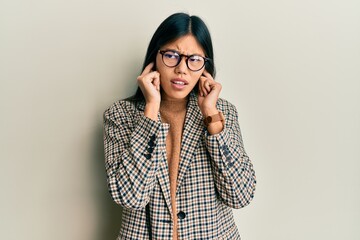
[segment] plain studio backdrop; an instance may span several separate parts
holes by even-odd
[[[0,96],[1,116],[0,120],[1,198],[0,206],[1,226],[0,239],[9,240],[25,239],[38,240],[58,239],[75,240],[114,240],[120,227],[121,208],[113,203],[107,191],[103,152],[102,127],[102,115],[105,109],[117,100],[133,94],[136,88],[136,78],[140,73],[147,45],[157,26],[170,14],[181,11],[202,17],[208,25],[212,34],[218,73],[216,80],[224,86],[221,95],[237,107],[246,151],[252,159],[256,171],[258,184],[253,202],[245,208],[233,212],[243,240],[272,240],[335,239],[360,240],[360,22],[360,0],[220,1],[199,1],[161,0],[157,1],[41,0],[1,0],[0,5]]]

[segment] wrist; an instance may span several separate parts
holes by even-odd
[[[220,121],[218,122],[211,123],[207,126],[207,130],[210,135],[212,135],[220,133],[224,128],[224,122]]]
[[[204,119],[204,124],[207,128],[208,131],[211,135],[219,133],[224,129],[225,122],[225,118],[221,111],[217,111],[217,113],[212,115],[206,116]]]
[[[204,125],[207,127],[209,127],[210,124],[215,124],[213,123],[221,122],[223,125],[225,121],[225,118],[222,112],[219,111],[215,114],[204,117]]]
[[[218,114],[219,110],[218,111],[216,107],[212,108],[203,109],[202,113],[204,117],[212,116],[213,115]]]
[[[146,103],[145,109],[144,111],[144,115],[149,118],[155,121],[159,120],[158,119],[158,114],[160,106],[160,104],[154,103]]]

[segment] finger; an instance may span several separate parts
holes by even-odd
[[[154,77],[155,77],[156,72],[151,72],[146,74],[144,73],[145,71],[144,69],[144,72],[136,78],[140,82],[148,82],[148,81],[152,82]]]
[[[213,80],[214,80],[211,74],[206,70],[204,70],[203,75],[207,78]]]
[[[208,80],[205,80],[204,85],[204,87],[207,91],[208,92],[212,91],[211,90],[210,83]]]
[[[207,96],[206,95],[203,89],[201,89],[200,92],[201,92],[201,96],[203,97]]]
[[[159,79],[160,75],[157,71],[154,71],[149,73],[146,75],[142,77],[147,81],[153,82],[155,79]]]
[[[151,72],[154,66],[154,62],[152,62],[146,66],[141,75],[143,75],[147,74]]]
[[[211,92],[211,86],[213,82],[214,84],[214,81],[204,76],[201,77],[202,82],[203,90],[206,94],[206,95]]]
[[[210,86],[217,83],[212,77],[210,74],[206,74],[208,75],[204,76],[206,81],[208,81],[208,82]]]
[[[206,77],[202,76],[201,75],[199,82],[200,80],[199,85],[199,89],[201,92],[202,96],[206,96],[207,95],[207,91],[205,87],[204,86],[204,82],[205,84]]]
[[[155,87],[157,91],[160,91],[160,80],[159,76],[155,78],[154,78],[153,82],[152,82]]]
[[[198,94],[201,98],[203,95],[201,88],[199,83],[198,88]]]
[[[212,85],[211,86],[211,90],[210,94],[218,96],[221,91],[222,87],[221,84],[217,83]]]
[[[201,97],[205,97],[205,94],[203,90],[199,87],[199,93]]]

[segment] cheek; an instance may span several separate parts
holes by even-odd
[[[155,62],[155,67],[156,71],[159,71],[159,66],[161,69],[161,58],[158,57],[160,56],[157,56]]]
[[[202,72],[201,70],[201,72],[199,72],[193,75],[192,78],[195,83],[196,84],[199,80],[202,75],[203,70]]]
[[[158,71],[160,75],[160,78],[164,78],[165,77],[166,79],[167,73],[169,70],[163,63],[161,59],[162,58],[158,56],[156,59],[156,71]]]

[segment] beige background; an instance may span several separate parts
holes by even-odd
[[[0,152],[1,166],[0,239],[12,240],[23,239],[46,240],[50,239],[93,240],[115,239],[119,226],[121,210],[111,200],[107,191],[103,161],[102,128],[102,112],[113,102],[134,93],[136,81],[150,37],[162,20],[173,12],[182,11],[200,15],[207,23],[213,36],[218,73],[217,80],[223,84],[222,96],[237,106],[246,150],[253,160],[258,180],[257,192],[251,205],[241,210],[235,210],[236,221],[244,240],[360,239],[360,93],[360,2],[356,0],[329,0],[282,1],[278,0],[230,1],[168,1],[30,0],[1,0],[0,5],[0,79],[1,133]]]

